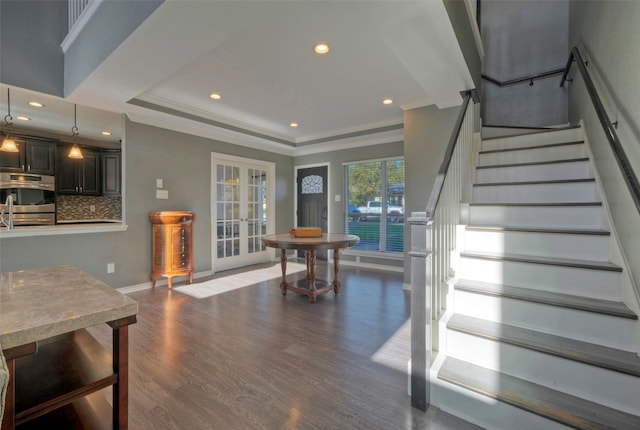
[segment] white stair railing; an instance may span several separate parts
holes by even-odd
[[[87,6],[92,0],[68,0],[68,31],[70,31],[84,10]]]
[[[429,373],[432,352],[439,349],[437,322],[446,309],[447,283],[453,274],[451,268],[451,253],[456,245],[456,226],[460,223],[461,202],[468,183],[471,179],[473,167],[472,163],[474,124],[474,105],[471,101],[476,101],[478,97],[474,89],[465,92],[462,106],[457,118],[444,158],[434,184],[425,212],[413,213],[408,220],[411,230],[411,335],[411,406],[425,411],[430,401]]]

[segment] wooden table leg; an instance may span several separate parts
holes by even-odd
[[[282,279],[280,284],[280,288],[282,293],[282,295],[286,295],[287,291],[286,273],[287,257],[287,253],[285,248],[281,249],[281,265]]]
[[[113,428],[119,430],[128,430],[128,328],[128,324],[135,321],[135,317],[122,320],[117,320],[109,323],[113,330],[113,370],[117,377],[117,381],[113,386]]]
[[[334,249],[333,257],[334,261],[334,279],[333,283],[334,287],[334,293],[337,295],[341,286],[341,283],[339,279],[339,262],[340,256],[339,249],[335,248],[337,249]]]
[[[308,294],[311,303],[315,303],[316,301],[317,294],[315,282],[316,274],[316,250],[309,250],[309,281],[309,290]]]

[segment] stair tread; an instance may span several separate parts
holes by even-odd
[[[582,178],[578,179],[571,179],[549,180],[527,181],[521,181],[499,182],[490,182],[474,183],[473,186],[475,187],[492,186],[502,186],[525,185],[539,185],[554,184],[577,183],[586,183],[588,182],[595,183],[595,178]]]
[[[477,230],[498,232],[503,231],[522,232],[546,234],[567,234],[590,235],[604,235],[609,236],[610,232],[605,230],[585,229],[562,229],[540,228],[518,227],[495,226],[473,225],[467,225],[465,230]]]
[[[496,284],[473,280],[461,279],[455,284],[455,288],[480,294],[499,296],[556,306],[630,319],[637,320],[638,316],[623,303],[618,301],[605,300],[601,299],[527,288]]]
[[[517,326],[486,320],[459,314],[454,314],[447,324],[446,328],[522,347],[595,366],[635,376],[640,376],[640,357],[635,353],[614,348],[547,333]]]
[[[488,154],[506,152],[525,150],[537,149],[550,148],[556,147],[573,145],[584,144],[584,139],[579,141],[575,141],[555,143],[542,144],[536,145],[532,145],[524,147],[506,148],[502,149],[484,150],[479,151],[480,155],[484,154]]]
[[[555,421],[575,428],[594,429],[628,430],[640,428],[640,417],[592,402],[508,375],[478,366],[448,356],[438,374],[438,378],[463,387]]]
[[[490,127],[499,128],[520,128],[534,130],[538,130],[526,133],[518,133],[510,135],[499,136],[487,138],[483,138],[482,141],[487,141],[503,139],[534,135],[539,134],[558,132],[574,129],[580,128],[580,126],[571,126],[558,128],[538,127],[521,127],[515,126],[493,125],[486,125],[482,128],[492,128]]]
[[[540,207],[555,207],[570,206],[575,207],[598,206],[602,206],[602,202],[558,202],[536,203],[508,203],[504,202],[500,203],[476,203],[472,202],[468,204],[471,206],[520,206],[527,207],[525,206]]]
[[[472,251],[464,251],[459,254],[462,257],[476,258],[492,260],[500,260],[538,264],[573,267],[580,268],[621,272],[622,268],[615,264],[608,261],[600,261],[562,258],[554,257],[544,257],[540,256],[490,252]]]
[[[534,165],[555,164],[581,162],[589,161],[589,157],[581,157],[579,158],[563,159],[547,161],[541,161],[518,163],[497,164],[487,165],[480,165],[476,166],[476,169],[498,168],[532,166]]]

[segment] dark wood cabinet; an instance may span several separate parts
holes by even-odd
[[[5,152],[0,152],[0,170],[8,172],[23,172],[46,175],[54,175],[55,169],[55,156],[56,142],[52,140],[20,137],[14,137],[16,144],[20,151],[15,153]]]
[[[105,151],[101,153],[102,167],[102,195],[109,196],[119,196],[121,193],[121,156],[120,151]]]
[[[168,287],[171,288],[173,276],[189,276],[189,283],[192,283],[194,267],[193,262],[193,232],[192,228],[194,216],[193,212],[185,211],[158,211],[149,213],[149,217],[152,223],[152,269],[151,280],[154,288],[158,278],[163,276],[168,278]]]
[[[82,147],[83,159],[73,159],[68,157],[68,153],[70,149],[70,145],[63,145],[58,147],[57,152],[56,193],[62,194],[100,195],[102,190],[101,171],[101,161],[100,152],[92,150],[86,147]]]

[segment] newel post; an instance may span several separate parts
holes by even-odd
[[[430,402],[430,380],[429,371],[431,363],[431,292],[432,288],[430,275],[431,269],[431,253],[429,248],[432,220],[427,219],[426,212],[413,212],[408,220],[411,233],[411,249],[409,253],[411,260],[411,371],[410,380],[411,406],[425,412]]]

